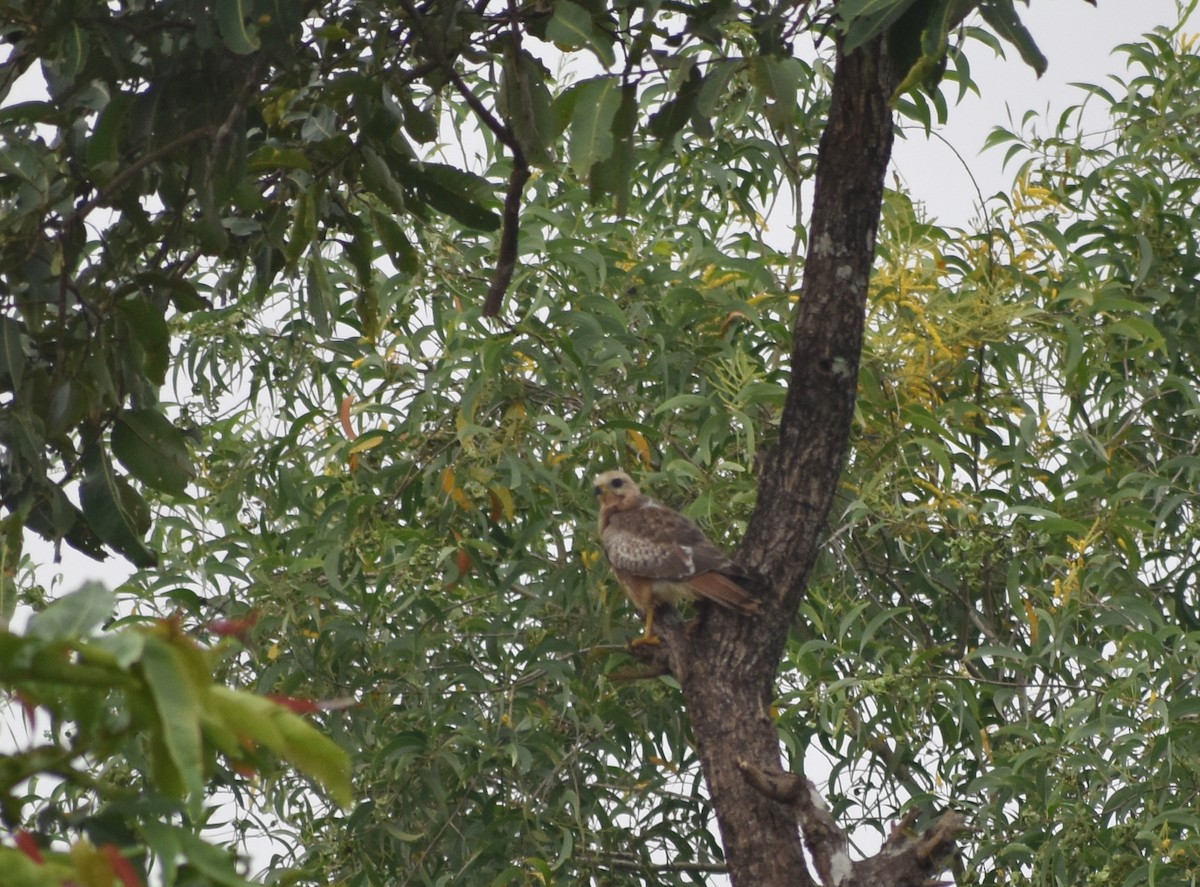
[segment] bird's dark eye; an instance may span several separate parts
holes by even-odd
[[[617,489],[622,488],[624,481],[620,478],[613,478],[610,483],[613,489]]]

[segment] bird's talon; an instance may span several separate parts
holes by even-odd
[[[651,646],[661,644],[661,639],[655,635],[643,635],[631,641],[629,647]]]

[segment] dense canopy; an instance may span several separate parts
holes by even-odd
[[[829,880],[846,829],[853,859],[869,860],[884,841],[966,884],[1190,884],[1200,871],[1197,537],[1200,422],[1200,163],[1194,129],[1200,79],[1194,36],[1164,27],[1120,48],[1128,73],[1085,92],[1111,119],[1104,132],[1082,131],[1080,108],[994,130],[991,151],[1006,151],[1014,182],[964,231],[925,218],[918,195],[884,187],[863,237],[845,245],[864,270],[857,315],[819,282],[837,277],[821,225],[873,204],[832,122],[876,109],[874,160],[885,163],[894,118],[933,125],[971,84],[967,59],[1009,40],[1035,68],[1045,64],[1009,1],[543,4],[183,0],[113,3],[9,3],[0,15],[0,410],[3,612],[40,611],[20,633],[0,632],[0,683],[29,730],[0,760],[0,862],[31,884],[570,884],[771,883],[748,862],[735,758],[776,837],[791,829],[797,885]],[[629,652],[641,624],[602,561],[589,478],[618,467],[762,573],[772,606],[755,629],[713,612],[694,641],[664,612],[662,654]],[[135,568],[115,593],[91,584],[64,596],[39,585],[22,542],[28,533]],[[817,361],[822,322],[862,349]],[[816,453],[826,494],[797,492],[797,465]],[[908,884],[909,871],[863,868],[854,883]],[[818,783],[781,789],[775,763]],[[848,395],[823,413],[825,381]],[[810,559],[779,557],[786,536]]]

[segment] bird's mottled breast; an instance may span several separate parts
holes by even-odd
[[[625,511],[615,511],[608,515],[602,526],[601,540],[609,560],[617,570],[648,578],[675,579],[695,575],[692,546],[671,530],[681,529],[686,520],[678,527],[672,527],[676,515],[648,500],[639,507]]]

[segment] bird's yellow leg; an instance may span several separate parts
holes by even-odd
[[[653,625],[656,606],[652,599],[646,609],[646,620],[643,634],[639,637],[631,642],[631,646],[653,645],[661,643],[659,638],[653,634]]]

